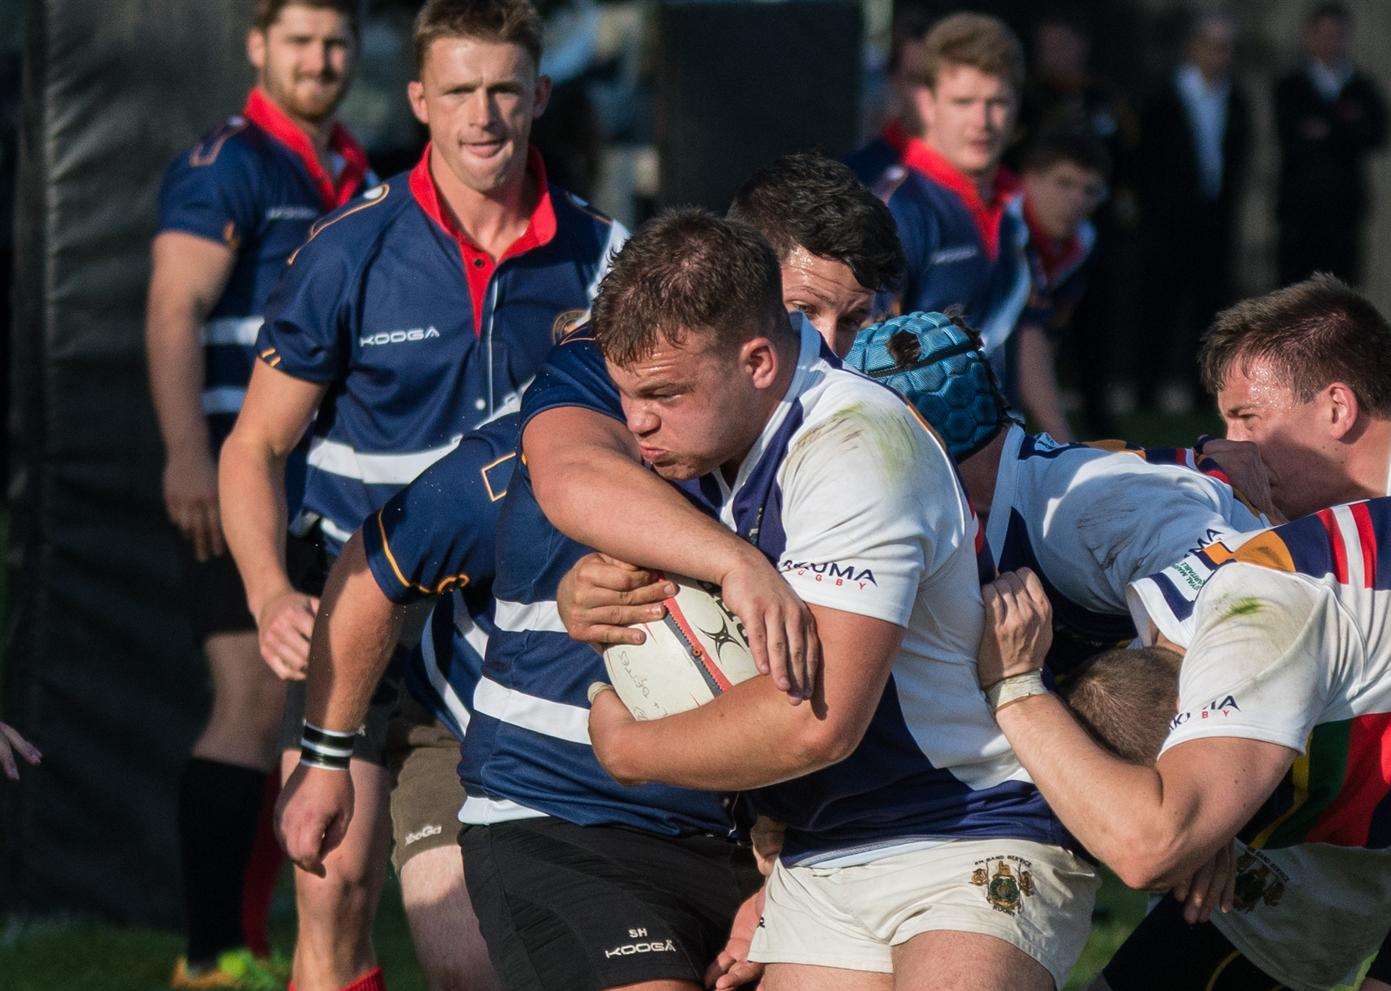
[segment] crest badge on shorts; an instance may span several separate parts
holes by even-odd
[[[987,859],[975,863],[971,878],[972,884],[983,888],[988,901],[995,910],[1011,915],[1016,914],[1026,898],[1034,893],[1031,865],[1028,861],[1015,857],[1007,857],[996,860]],[[992,863],[995,869],[991,873]]]

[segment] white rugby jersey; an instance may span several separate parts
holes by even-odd
[[[1065,836],[1000,733],[977,684],[975,656],[983,623],[972,516],[951,462],[930,428],[892,390],[839,366],[810,325],[801,320],[801,349],[794,381],[729,486],[717,475],[700,480],[699,495],[726,523],[774,559],[791,585],[807,602],[880,619],[906,628],[882,699],[860,747],[844,762],[793,782],[761,790],[754,798],[762,811],[789,825],[784,857],[790,862],[847,863],[880,855],[885,848],[962,836],[1007,836],[1060,844]]]
[[[1134,585],[1130,593],[1137,624],[1149,634],[1149,623],[1188,649],[1181,669],[1178,709],[1164,750],[1200,738],[1236,737],[1268,741],[1300,752],[1289,774],[1241,835],[1235,911],[1213,915],[1213,923],[1257,966],[1296,991],[1318,991],[1353,982],[1362,963],[1378,949],[1391,923],[1391,497],[1328,509],[1240,540],[1215,544]]]
[[[1164,568],[1208,543],[1269,525],[1240,502],[1229,485],[1185,465],[1146,461],[1146,451],[1059,443],[1046,434],[1030,435],[1017,426],[1009,426],[1002,451],[986,531],[991,559],[1001,572],[1027,566],[1037,574],[1051,601],[1059,634],[1048,662],[1056,674],[1064,674],[1097,650],[1135,637],[1126,600],[1129,583]]]

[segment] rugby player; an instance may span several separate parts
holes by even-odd
[[[547,181],[543,161],[529,145],[530,124],[545,108],[550,82],[539,74],[540,20],[526,0],[429,0],[416,18],[416,79],[409,87],[410,106],[432,137],[418,165],[321,222],[294,258],[268,305],[246,403],[221,461],[223,521],[259,627],[263,657],[280,676],[294,680],[282,728],[282,775],[294,770],[301,735],[302,685],[315,604],[287,582],[283,548],[288,517],[283,480],[285,460],[309,429],[305,493],[295,529],[313,528],[333,553],[372,511],[456,444],[465,431],[505,411],[552,346],[551,324],[559,313],[586,308],[623,228]],[[385,866],[387,770],[382,766],[385,726],[397,692],[384,682],[351,766],[361,813],[319,875],[296,871],[300,929],[294,972],[299,988],[380,987],[369,934]],[[482,946],[466,925],[471,916],[452,836],[438,834],[408,845],[401,835],[403,896],[423,966],[442,985],[454,974],[486,972]],[[408,757],[397,770],[398,792],[414,801],[436,801],[446,817],[462,802],[453,765],[453,734],[429,723],[396,729]],[[442,914],[458,928],[438,934],[430,921]],[[433,784],[408,786],[399,780],[419,774]]]
[[[1030,567],[1048,594],[1058,629],[1049,665],[1056,676],[1066,676],[1076,663],[1100,649],[1135,637],[1125,594],[1129,584],[1220,538],[1262,528],[1268,523],[1242,502],[1214,464],[1207,473],[1176,464],[1173,452],[1137,449],[1110,442],[1093,445],[1061,444],[1046,434],[1029,434],[1009,417],[1009,407],[969,329],[941,315],[916,314],[867,328],[845,362],[902,394],[943,438],[958,467],[973,509],[982,520],[990,560],[1000,572]]]
[[[246,48],[257,79],[241,114],[220,125],[172,163],[163,180],[148,296],[146,335],[151,389],[165,451],[163,494],[169,517],[191,545],[193,624],[212,672],[212,711],[179,781],[179,814],[187,945],[173,976],[174,987],[218,987],[264,967],[254,958],[269,953],[264,921],[280,858],[265,827],[274,796],[275,741],[283,706],[284,686],[260,661],[255,629],[234,564],[225,554],[217,497],[216,455],[239,410],[254,361],[254,344],[269,293],[292,251],[304,241],[314,220],[357,195],[371,178],[363,150],[333,115],[351,79],[357,41],[357,3],[352,0],[258,0]]]
[[[1062,984],[1088,933],[1096,874],[1065,847],[1062,831],[993,726],[974,680],[973,653],[981,622],[973,518],[946,452],[920,418],[893,391],[840,367],[817,334],[780,310],[777,260],[740,227],[696,211],[677,211],[646,225],[624,248],[596,298],[592,325],[640,456],[780,567],[814,616],[823,662],[808,705],[788,706],[770,678],[753,678],[694,711],[639,724],[610,690],[594,695],[588,727],[595,754],[616,780],[720,791],[757,789],[755,807],[789,828],[749,958],[767,964],[765,988],[901,986],[1050,988]],[[651,545],[635,554],[608,542],[598,547],[644,563],[664,551],[663,522],[625,516],[626,542]],[[993,882],[998,906],[982,893]]]
[[[1391,326],[1369,301],[1332,276],[1321,274],[1299,283],[1235,305],[1219,313],[1203,339],[1200,361],[1205,388],[1216,398],[1229,440],[1254,444],[1269,471],[1272,500],[1289,519],[1341,502],[1391,494]]]
[[[494,438],[517,418],[505,417],[476,432],[389,501],[346,546],[332,573],[316,629],[308,714],[319,727],[352,727],[362,718],[367,690],[387,662],[391,629],[408,602],[451,589],[437,604],[407,678],[461,734],[467,726],[464,767],[469,796],[462,811],[470,879],[499,972],[510,987],[594,987],[664,980],[700,984],[729,927],[735,904],[754,879],[746,856],[691,834],[698,827],[721,834],[730,830],[730,816],[714,797],[653,788],[634,794],[615,786],[584,746],[585,688],[603,672],[597,655],[565,636],[554,616],[556,583],[586,549],[557,533],[536,506],[527,469],[538,463],[549,472],[558,451],[576,442],[570,432],[536,433],[530,423],[584,425],[584,414],[621,432],[616,394],[586,332],[564,339],[527,392],[522,414],[528,459],[502,503],[514,462]],[[822,325],[827,340],[846,339],[867,313],[873,292],[892,285],[903,267],[891,216],[845,167],[818,155],[796,154],[761,169],[740,189],[730,210],[751,220],[782,250],[783,305]],[[354,811],[349,781],[312,765],[322,759],[311,747],[289,785],[279,824],[292,857],[308,867],[317,863]],[[671,565],[754,590],[735,604],[773,596],[781,581],[773,568],[718,524],[697,515],[715,539],[671,533],[673,546],[688,548]],[[586,850],[647,850],[652,867],[620,877],[591,854],[568,853],[564,843]],[[530,907],[543,892],[556,924],[528,926]],[[490,582],[499,600],[496,622],[484,603]],[[660,872],[665,868],[694,881],[684,889]],[[554,878],[562,871],[583,882],[560,888]],[[654,901],[652,874],[672,896]]]
[[[1032,279],[1030,298],[1011,342],[1015,401],[1043,431],[1062,443],[1073,440],[1061,402],[1056,377],[1057,339],[1069,326],[1074,311],[1086,292],[1097,234],[1089,217],[1105,198],[1110,165],[1105,145],[1085,132],[1046,132],[1027,147],[1021,165],[1023,194],[1010,205],[1022,215],[1029,232],[1026,254]]]
[[[1386,937],[1391,910],[1391,647],[1383,553],[1391,538],[1391,500],[1381,498],[1329,508],[1241,540],[1221,541],[1132,586],[1131,601],[1149,648],[1099,655],[1086,675],[1099,690],[1071,693],[1081,720],[1045,688],[1039,674],[1048,639],[1047,600],[1031,575],[1016,572],[986,591],[988,623],[978,664],[999,725],[1059,816],[1080,841],[1133,888],[1164,886],[1238,836],[1238,877],[1210,924],[1187,928],[1167,901],[1155,908],[1109,964],[1097,986],[1103,989],[1327,989],[1352,984]]]
[[[907,275],[892,304],[892,312],[941,311],[960,305],[969,324],[979,329],[1000,381],[1010,382],[1006,346],[1030,297],[1031,277],[1023,250],[1029,234],[1020,214],[1007,208],[1019,192],[1017,178],[999,164],[1013,133],[1024,69],[1021,45],[1006,25],[993,17],[959,12],[932,24],[912,9],[903,14],[896,27],[890,70],[902,107],[902,116],[880,136],[847,160],[861,180],[886,201],[894,215],[907,258]]]

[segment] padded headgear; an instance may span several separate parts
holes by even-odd
[[[952,458],[959,462],[980,450],[1010,421],[1009,407],[981,348],[978,334],[940,312],[916,312],[871,325],[860,332],[844,364],[888,385],[907,399],[941,436]]]

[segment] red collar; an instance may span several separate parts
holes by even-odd
[[[989,258],[998,257],[1001,219],[1007,204],[1018,190],[1019,184],[1013,173],[1001,166],[997,171],[991,196],[988,201],[982,198],[977,183],[963,173],[923,141],[909,134],[899,121],[894,121],[883,131],[883,139],[896,153],[901,163],[955,194],[971,214]]]
[[[1036,252],[1045,278],[1050,286],[1063,271],[1077,260],[1084,250],[1081,240],[1076,232],[1064,239],[1058,239],[1045,232],[1039,224],[1030,202],[1026,196],[1023,201],[1023,215],[1029,231],[1029,244]]]
[[[423,212],[451,237],[458,245],[473,304],[475,334],[482,334],[483,310],[489,282],[498,265],[505,261],[550,243],[556,235],[557,221],[549,190],[544,160],[534,147],[528,149],[527,170],[537,184],[539,196],[524,233],[496,260],[479,247],[466,232],[458,228],[451,215],[444,210],[429,167],[432,144],[427,144],[421,159],[409,174],[409,186],[412,194]]]
[[[249,95],[242,113],[244,117],[285,146],[302,162],[318,191],[326,211],[347,203],[360,189],[369,165],[366,153],[343,125],[335,122],[329,139],[330,148],[343,158],[344,166],[336,183],[323,167],[308,135],[258,87],[254,87]]]

